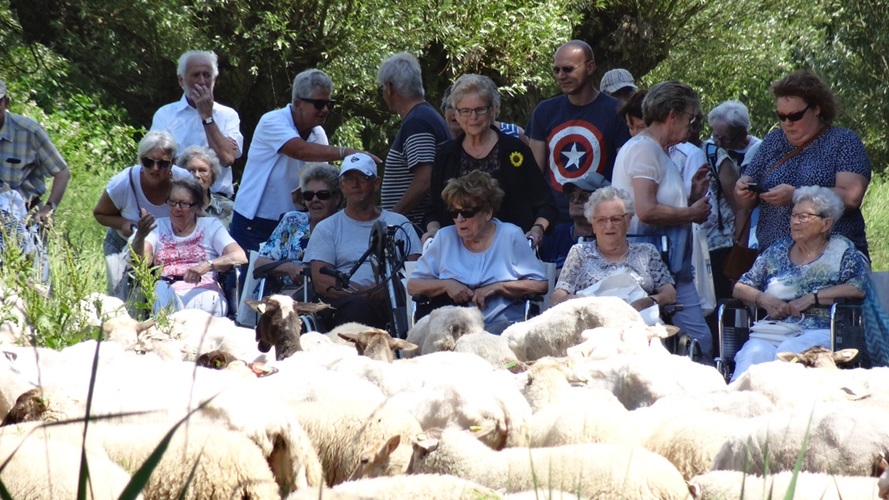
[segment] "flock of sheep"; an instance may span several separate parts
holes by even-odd
[[[88,498],[118,498],[134,474],[172,429],[173,436],[142,493],[143,498],[343,498],[461,498],[754,499],[780,497],[793,490],[796,498],[889,498],[889,475],[884,457],[889,438],[889,368],[839,370],[831,366],[829,353],[808,352],[793,361],[758,364],[729,386],[716,370],[670,354],[663,348],[664,327],[647,327],[636,311],[617,298],[585,298],[565,302],[528,321],[510,326],[500,337],[486,333],[478,310],[444,307],[418,322],[405,340],[391,339],[386,332],[351,323],[331,333],[302,332],[298,315],[306,308],[285,296],[272,296],[253,306],[263,315],[255,332],[197,310],[174,313],[167,326],[133,320],[112,299],[97,296],[84,306],[84,316],[103,327],[104,342],[87,341],[59,351],[19,346],[28,329],[7,313],[0,327],[0,481],[13,498],[76,498],[82,455],[89,465]]]

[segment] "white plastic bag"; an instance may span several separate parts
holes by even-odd
[[[753,323],[750,328],[750,338],[762,340],[777,346],[782,342],[788,339],[801,335],[803,331],[800,324],[805,317],[803,314],[797,322],[788,322],[772,320],[767,317]]]
[[[700,299],[701,305],[705,316],[710,314],[715,310],[716,306],[715,288],[713,282],[713,276],[706,232],[699,224],[693,224],[693,242],[692,265],[696,290]]]
[[[608,296],[621,298],[629,304],[639,299],[647,296],[647,294],[629,272],[621,271],[599,281],[585,289],[576,291],[576,294],[580,296],[597,296],[601,297]],[[647,325],[652,325],[661,323],[659,315],[659,307],[655,304],[640,312],[640,314]]]
[[[258,297],[260,280],[253,278],[253,274],[256,260],[259,256],[258,251],[251,250],[243,288],[240,296],[236,318],[236,323],[240,326],[250,328],[255,327],[257,322],[257,313],[250,308],[245,302],[246,299],[257,301]]]

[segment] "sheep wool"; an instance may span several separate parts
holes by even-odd
[[[484,323],[482,314],[476,307],[445,306],[434,310],[429,314],[418,321],[408,333],[406,340],[420,348],[410,353],[405,353],[407,358],[441,351],[453,351],[456,341],[464,335],[484,332]]]
[[[689,482],[694,499],[705,500],[740,499],[749,500],[762,500],[783,498],[790,489],[793,472],[787,471],[764,477],[753,475],[746,475],[739,471],[713,471],[693,477]],[[876,478],[868,477],[840,476],[806,472],[801,472],[796,477],[793,498],[804,499],[836,500],[851,499],[876,499],[878,490]]]
[[[502,488],[509,492],[517,492],[534,489],[567,491],[588,498],[657,499],[683,499],[688,497],[688,489],[681,475],[665,458],[638,447],[604,444],[569,445],[551,448],[512,448],[497,452],[487,448],[467,431],[445,430],[441,433],[431,432],[415,437],[410,473],[450,473],[492,488]]]
[[[429,500],[467,500],[494,499],[500,497],[495,490],[456,476],[433,474],[413,474],[388,477],[379,477],[346,482],[324,491],[319,495],[318,491],[297,492],[288,496],[286,500],[315,500],[322,498],[329,500],[357,500],[364,499],[385,500],[420,499]]]

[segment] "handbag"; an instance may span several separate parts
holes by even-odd
[[[788,322],[772,320],[767,317],[755,322],[751,325],[749,337],[753,339],[763,340],[777,346],[782,342],[790,338],[796,337],[802,334],[803,330],[800,324],[805,317],[803,314],[797,322]]]

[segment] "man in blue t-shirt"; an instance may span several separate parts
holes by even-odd
[[[402,117],[402,125],[390,149],[386,160],[381,192],[381,204],[383,208],[406,216],[417,226],[421,225],[428,201],[432,169],[438,145],[450,139],[450,132],[446,123],[434,107],[425,101],[420,65],[416,58],[408,53],[399,53],[386,60],[379,69],[377,78],[383,98],[388,108]]]
[[[555,55],[553,73],[562,90],[563,95],[542,101],[535,109],[526,128],[532,150],[538,164],[549,180],[560,212],[560,222],[570,222],[567,199],[562,191],[562,185],[582,178],[600,187],[609,184],[617,151],[630,138],[627,126],[623,118],[618,115],[619,101],[598,91],[594,86],[593,77],[596,70],[595,59],[591,48],[585,41],[573,40],[559,47]]]

